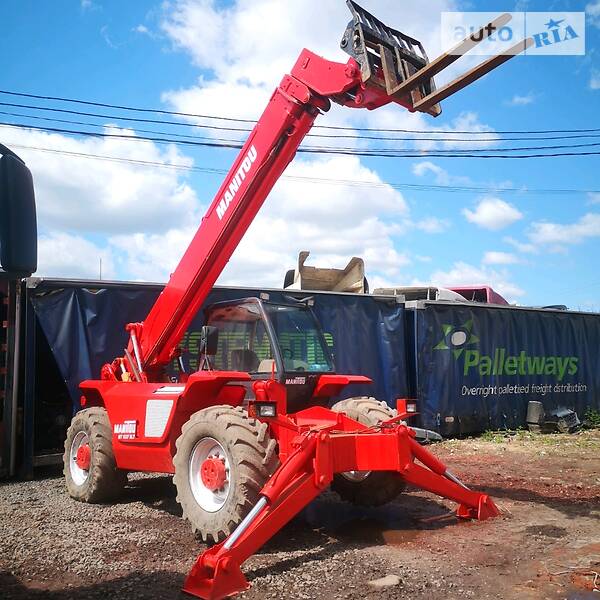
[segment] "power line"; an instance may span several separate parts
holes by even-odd
[[[600,193],[600,190],[591,189],[563,188],[520,188],[481,186],[460,186],[425,184],[413,184],[394,182],[374,182],[355,180],[283,175],[282,179],[311,183],[322,184],[341,185],[350,187],[383,188],[391,187],[395,189],[422,192],[454,192],[539,194],[544,195],[554,194],[559,195],[567,195]],[[74,157],[130,164],[146,167],[153,167],[218,175],[224,175],[228,173],[227,169],[222,169],[179,164],[94,154],[50,148],[17,144],[10,144],[14,148],[45,152]]]
[[[37,110],[42,110],[56,113],[71,114],[82,116],[86,116],[110,119],[116,119],[131,122],[141,123],[166,124],[181,127],[193,127],[205,129],[224,131],[232,131],[248,133],[252,130],[248,128],[238,128],[218,126],[172,122],[166,122],[163,120],[134,117],[120,117],[116,115],[112,115],[97,113],[93,113],[68,109],[61,109],[53,107],[38,107],[25,104],[0,102],[0,106],[6,106],[18,108],[25,108]]]
[[[351,139],[402,142],[417,142],[421,141],[432,142],[482,142],[501,143],[507,141],[544,141],[589,138],[600,138],[600,133],[535,137],[505,137],[477,138],[439,137],[436,131],[430,131],[427,137],[368,136],[362,135],[332,134],[319,134],[309,133],[306,137],[311,137],[331,139]],[[250,133],[251,129],[224,127],[167,121],[155,119],[136,118],[55,108],[14,103],[0,102],[0,106],[3,106],[50,112],[138,123],[145,123],[205,129],[219,131],[229,131],[243,133]],[[98,127],[104,127],[106,123],[92,123],[66,119],[54,118],[4,111],[0,111],[4,115],[63,123],[83,125]],[[200,137],[172,132],[163,132],[136,128],[137,131],[162,135],[175,135],[179,137],[192,139]],[[221,141],[241,141],[214,137],[209,138]]]
[[[0,90],[0,94],[46,100],[66,102],[92,106],[147,113],[164,114],[187,117],[211,119],[234,122],[240,122],[255,123],[255,121],[250,119],[234,118],[189,113],[172,111],[162,109],[133,107],[125,105],[121,105],[77,99],[45,95],[41,95],[3,90]]]
[[[136,112],[162,114],[192,118],[208,119],[232,122],[248,123],[255,124],[256,120],[172,111],[162,109],[137,107],[63,97],[46,95],[42,95],[4,90],[0,90],[0,94],[52,101],[64,102]],[[574,133],[600,133],[600,128],[581,128],[579,129],[519,130],[495,131],[497,132],[480,131],[439,130],[435,133],[446,134],[458,134],[483,135],[492,133],[503,134],[535,134]],[[355,127],[331,126],[322,126],[316,125],[315,128],[343,131],[361,131],[427,134],[432,132],[427,130],[394,129]]]
[[[176,136],[176,139],[171,139],[172,143],[177,143],[179,138],[184,139],[211,141],[230,143],[243,144],[245,140],[226,138],[220,138],[180,134],[176,134],[169,132],[141,129],[137,128],[135,132],[159,135]],[[26,115],[19,113],[15,113],[0,111],[0,115],[62,123],[72,125],[80,125],[105,129],[107,126],[103,124],[97,124],[80,121],[61,119],[43,117],[36,115]],[[495,148],[494,151],[503,152],[556,149],[561,149],[600,146],[600,142],[572,145],[563,145],[528,147],[506,148]],[[451,150],[441,149],[436,151],[446,153],[479,152],[490,151],[487,149],[465,149],[457,148]],[[392,149],[383,148],[379,149],[369,149],[368,152],[406,152],[410,150]],[[335,146],[336,149],[351,151],[356,150],[353,148]],[[311,150],[328,150],[333,147],[313,147]],[[136,138],[137,140],[139,136],[127,136]],[[30,125],[23,124],[24,128]]]
[[[484,153],[493,151],[485,149],[473,149],[420,151],[408,150],[392,150],[384,149],[370,150],[330,147],[299,147],[298,153],[324,154],[386,158],[422,158],[426,157],[445,158],[517,159],[546,158],[574,156],[585,156],[600,155],[598,151],[584,152],[564,152],[511,155]],[[99,138],[114,138],[132,141],[149,141],[161,144],[169,144],[202,147],[240,149],[244,146],[241,142],[220,142],[181,140],[148,136],[103,133],[59,128],[29,125],[18,123],[10,123],[0,122],[0,126],[23,129],[30,129],[56,133],[85,136]],[[598,146],[600,143],[567,146],[548,146],[523,148],[496,149],[492,152],[542,151],[546,149],[561,149],[576,148],[586,146]]]
[[[133,135],[104,133],[96,132],[91,132],[53,127],[38,126],[19,123],[12,123],[0,122],[0,126],[22,129],[30,129],[49,132],[85,136],[99,138],[115,138],[133,141],[150,141],[158,143],[165,143],[179,145],[185,145],[205,147],[210,147],[240,149],[243,147],[243,143],[233,142],[230,143],[207,141],[175,140],[173,139]]]
[[[31,115],[20,113],[15,113],[7,111],[0,111],[0,115],[58,123],[73,125],[79,125],[99,128],[103,129],[108,127],[113,128],[122,128],[121,126],[109,125],[105,123],[92,123],[68,119],[62,119],[49,117],[45,117],[37,115]],[[228,142],[242,142],[245,140],[226,138],[181,134],[177,133],[135,128],[136,132],[158,135],[170,135],[178,138]]]

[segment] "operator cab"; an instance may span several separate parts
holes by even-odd
[[[242,300],[217,303],[209,307],[206,312],[206,323],[212,336],[218,336],[218,341],[213,338],[212,351],[208,351],[202,367],[222,371],[239,371],[248,372],[253,380],[274,378],[287,387],[288,412],[295,412],[309,406],[314,389],[320,375],[334,373],[334,363],[325,338],[311,308],[306,303],[288,304],[275,303],[257,298],[248,298]]]

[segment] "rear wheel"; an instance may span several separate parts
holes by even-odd
[[[101,407],[94,407],[80,411],[75,415],[67,432],[63,459],[65,482],[70,496],[79,501],[91,503],[104,502],[115,499],[119,496],[127,480],[126,472],[118,469],[115,462],[112,445],[112,432],[106,410]]]
[[[183,427],[182,432],[176,443],[176,453],[173,460],[175,471],[174,480],[177,490],[177,499],[182,507],[184,518],[190,521],[193,531],[209,542],[219,542],[229,535],[257,502],[259,492],[278,465],[275,441],[270,439],[267,424],[249,417],[243,407],[215,406],[194,413]]]
[[[397,473],[385,471],[351,471],[336,474],[331,485],[332,489],[339,494],[342,499],[358,505],[367,506],[379,506],[394,500],[405,488],[405,482]],[[351,398],[340,401],[333,405],[331,410],[343,413],[350,418],[367,426],[373,426],[393,417],[398,413],[384,402],[379,401],[374,398],[365,396]]]

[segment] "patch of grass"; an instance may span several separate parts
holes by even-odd
[[[592,408],[588,408],[584,415],[584,424],[591,428],[600,428],[600,412]]]
[[[480,438],[482,441],[491,442],[495,440],[496,432],[495,432],[491,430],[486,430],[481,434]]]
[[[507,437],[511,435],[511,431],[501,431],[487,430],[481,434],[480,439],[483,441],[495,443],[502,443],[506,441]]]
[[[519,427],[515,430],[501,430],[497,431],[493,430],[488,430],[481,434],[480,440],[497,444],[514,441],[528,441],[535,438],[536,436],[523,427]]]
[[[516,435],[517,439],[521,441],[531,439],[532,435],[528,430],[521,426],[522,427],[518,427],[516,431]]]

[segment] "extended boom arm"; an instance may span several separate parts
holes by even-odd
[[[209,293],[272,188],[294,156],[299,146],[320,113],[330,108],[330,98],[347,104],[359,106],[369,102],[379,105],[389,102],[384,93],[361,95],[360,69],[352,58],[346,65],[328,61],[304,49],[290,76],[286,75],[272,96],[266,109],[253,130],[212,203],[191,243],[169,281],[143,324],[135,324],[135,331],[141,356],[141,370],[149,375],[153,374],[173,358],[175,348],[189,324]]]
[[[441,111],[438,102],[474,81],[527,47],[530,41],[526,39],[498,57],[487,61],[436,92],[433,76],[453,62],[457,53],[468,51],[511,17],[503,15],[457,46],[451,55],[443,55],[430,63],[421,44],[416,40],[386,26],[351,0],[346,0],[353,14],[340,46],[352,56],[346,64],[329,61],[304,49],[290,75],[286,75],[275,91],[204,217],[197,232],[166,286],[143,323],[131,323],[127,327],[131,337],[125,356],[102,368],[102,378],[129,381],[161,381],[164,368],[178,353],[178,344],[194,316],[203,303],[271,190],[291,160],[319,114],[328,110],[332,101],[348,107],[374,109],[393,102],[413,111],[422,111],[437,116]]]

